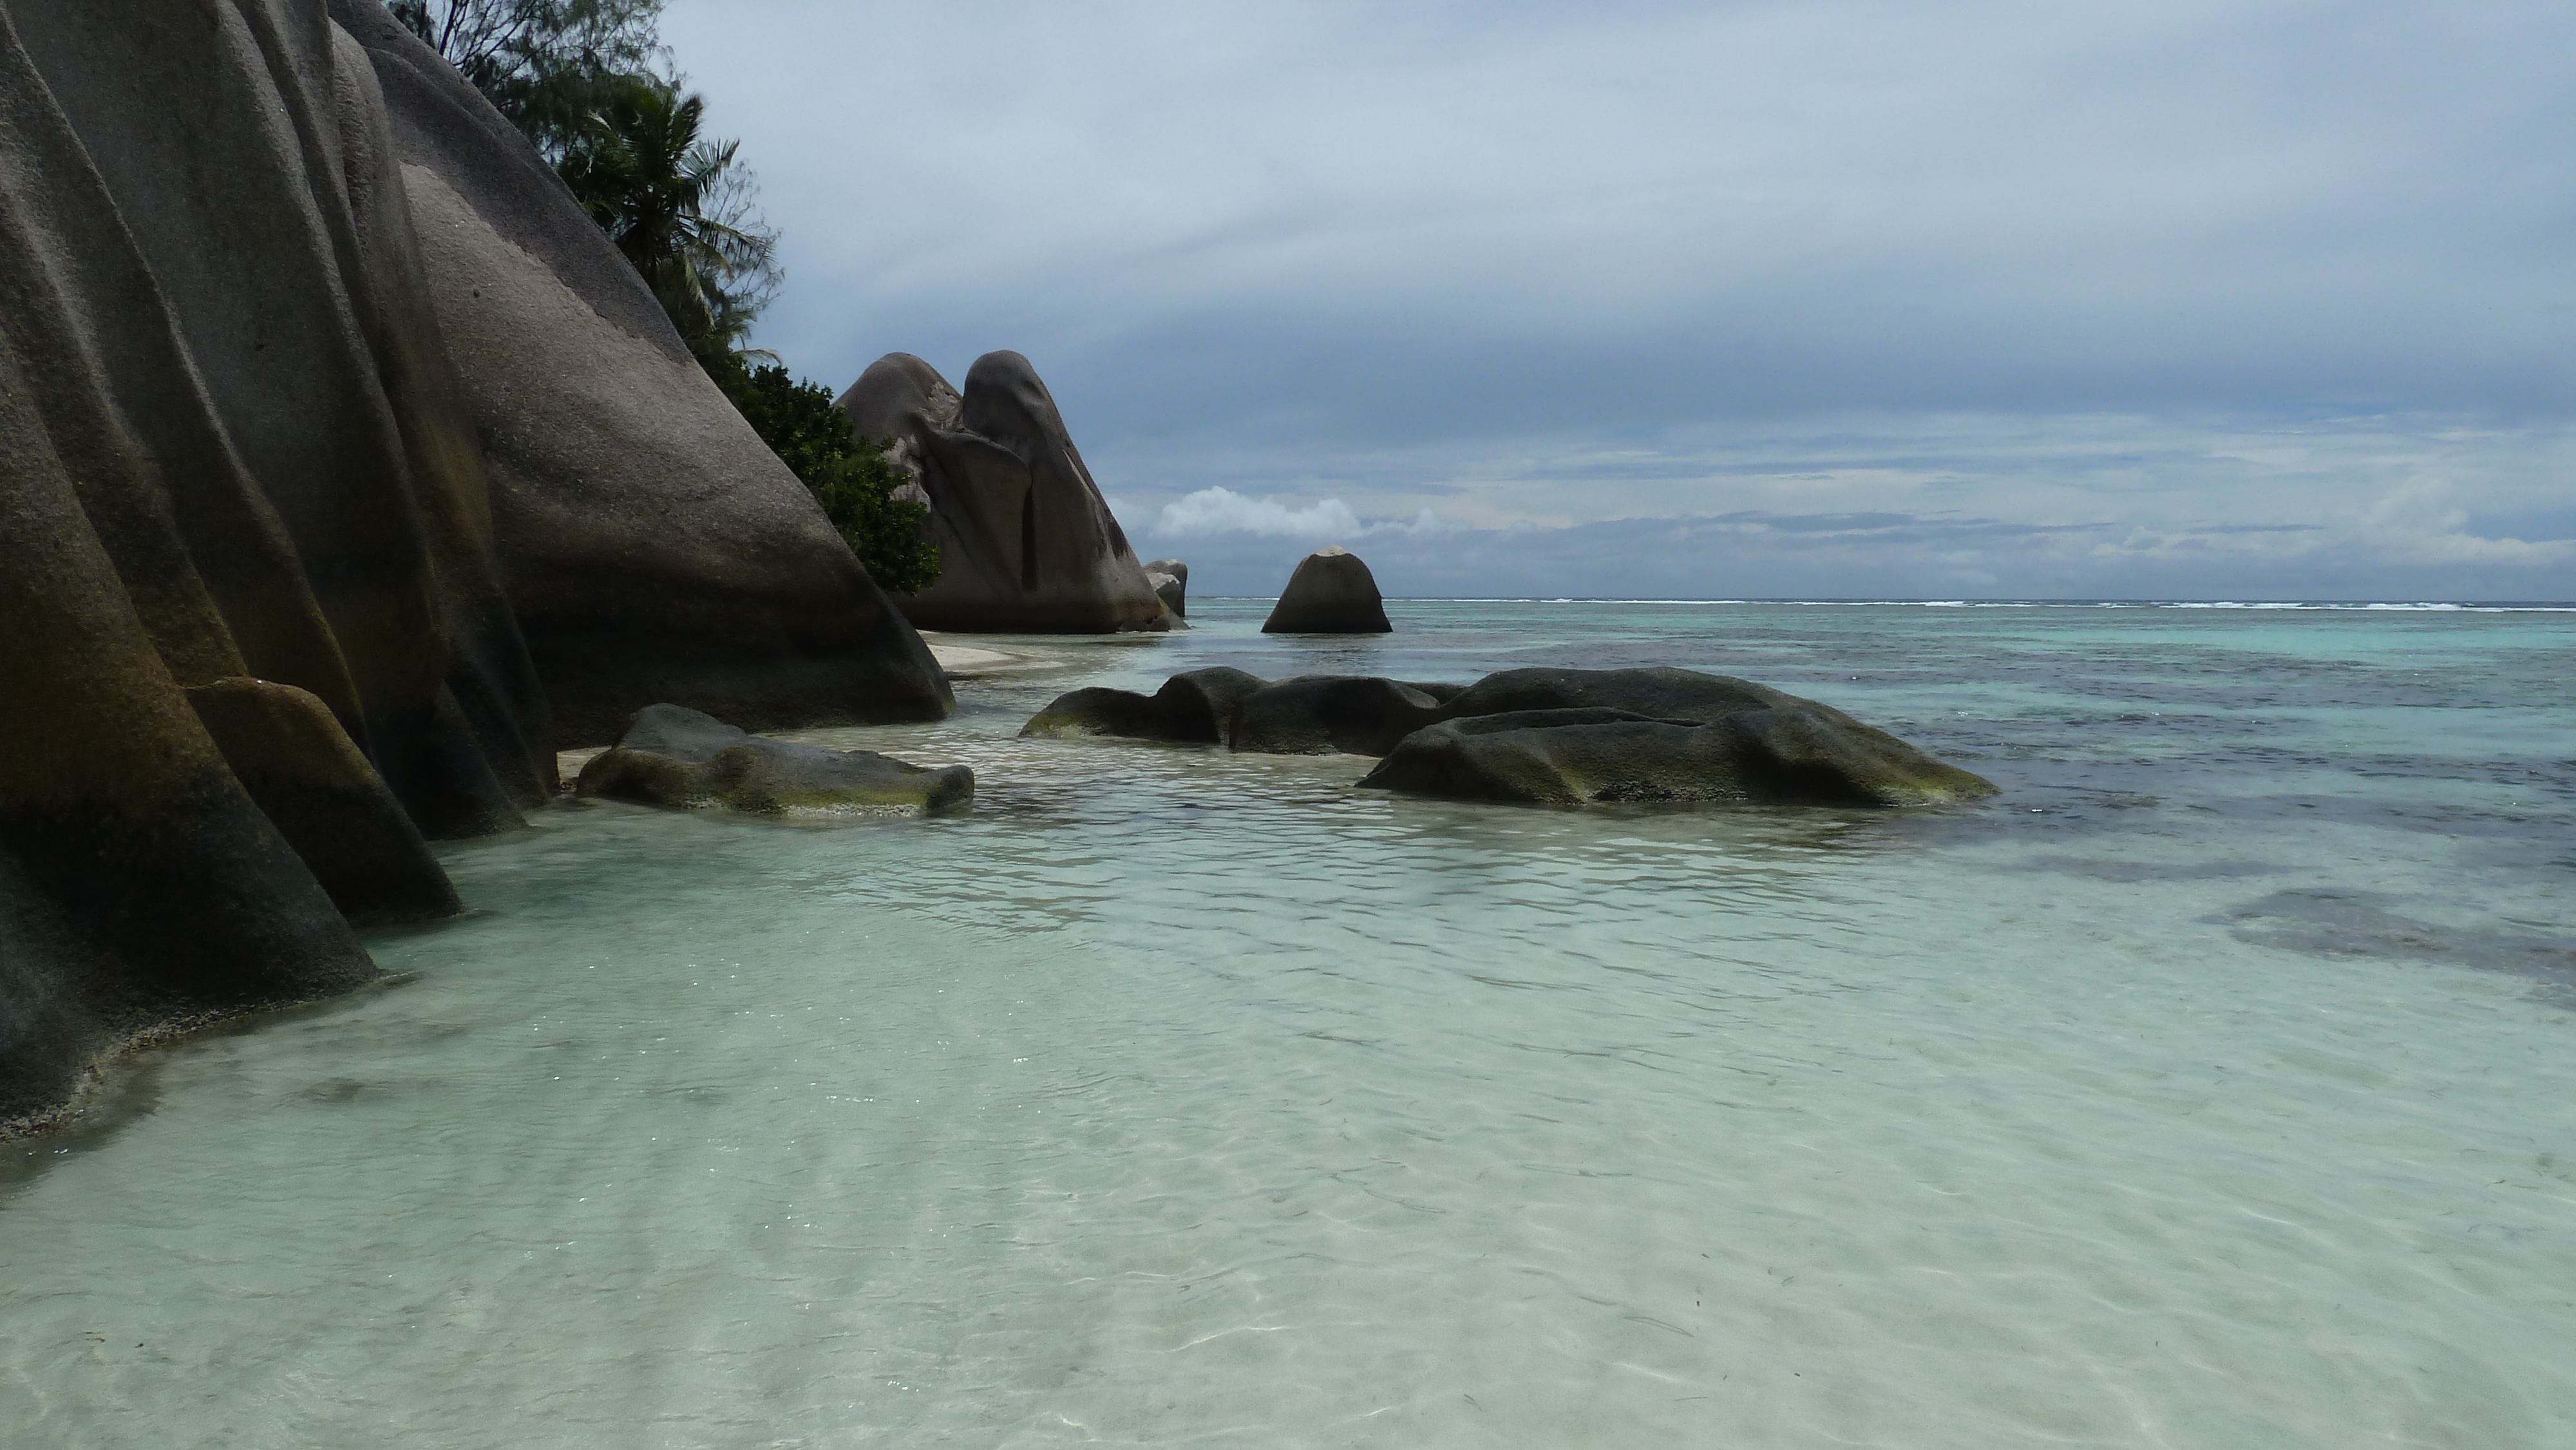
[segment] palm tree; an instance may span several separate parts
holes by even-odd
[[[736,159],[737,143],[702,136],[704,100],[656,77],[628,76],[608,85],[576,129],[558,169],[575,196],[645,280],[695,355],[712,369],[728,359],[776,288],[775,235],[759,222],[749,202],[750,179]]]
[[[388,0],[392,14],[441,55],[531,139],[548,161],[561,161],[573,132],[607,81],[648,72],[665,54],[658,38],[658,19],[665,0]]]

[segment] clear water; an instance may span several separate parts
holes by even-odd
[[[819,736],[977,767],[981,805],[966,819],[807,829],[616,807],[562,808],[524,834],[447,852],[474,916],[376,943],[397,985],[153,1056],[86,1136],[18,1150],[0,1187],[0,1436],[12,1447],[1530,1446],[2281,1447],[2576,1445],[2576,855],[2575,614],[1412,603],[1385,641],[1265,640],[1256,605],[1208,601],[1185,637],[1034,644],[1081,660],[1073,672],[967,686],[951,722]],[[1567,812],[1395,800],[1350,789],[1366,762],[1012,738],[1056,691],[1217,662],[1456,679],[1515,663],[1679,663],[1742,673],[1846,706],[2000,781],[1991,806],[1936,814]]]

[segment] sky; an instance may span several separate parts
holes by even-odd
[[[887,351],[918,353],[956,382],[983,351],[1026,353],[1142,556],[1189,560],[1194,594],[1273,594],[1304,551],[1344,543],[1399,597],[2576,599],[2576,5],[2167,0],[2155,5],[1610,0],[1259,4],[1141,0],[924,6],[836,0],[671,0],[662,34],[718,133],[740,138],[787,274],[754,339],[835,392]]]

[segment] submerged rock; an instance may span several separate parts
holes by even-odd
[[[1301,560],[1263,627],[1264,633],[1385,633],[1392,632],[1373,576],[1364,562],[1339,545],[1325,547]]]
[[[1241,670],[1213,667],[1173,675],[1155,695],[1098,687],[1076,690],[1058,698],[1022,727],[1021,736],[1109,736],[1197,743],[1221,743],[1238,702],[1265,687],[1268,682]]]
[[[812,816],[947,813],[972,804],[973,772],[965,766],[923,767],[870,751],[829,749],[759,738],[698,711],[664,703],[639,712],[616,747],[592,759],[579,774],[575,793],[680,809],[723,808],[752,814]]]
[[[986,354],[970,368],[962,395],[922,358],[891,353],[868,368],[837,401],[860,436],[890,440],[889,460],[910,472],[930,510],[929,535],[941,553],[941,574],[929,588],[896,602],[918,628],[955,631],[1085,633],[1169,629],[1175,622],[1089,473],[1048,390],[1025,356],[1005,351]]]
[[[1148,581],[1169,610],[1176,616],[1185,617],[1187,588],[1189,569],[1184,561],[1167,559],[1149,562],[1144,566]]]
[[[1704,721],[1658,719],[1628,711],[1600,707],[1523,711],[1457,718],[1427,727],[1401,740],[1361,785],[1407,793],[1479,800],[1561,804],[1644,802],[1872,806],[1922,806],[1975,800],[1995,793],[1992,784],[1826,708],[1801,703],[1735,711]]]

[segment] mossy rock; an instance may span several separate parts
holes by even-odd
[[[1384,634],[1392,631],[1381,596],[1368,565],[1339,545],[1324,548],[1302,559],[1262,627],[1264,633]]]
[[[575,783],[578,796],[616,799],[674,809],[721,809],[766,816],[816,818],[840,816],[948,814],[971,807],[974,789],[973,772],[965,766],[923,767],[865,750],[835,750],[759,738],[685,706],[662,704],[639,712],[617,747],[591,759]]]

